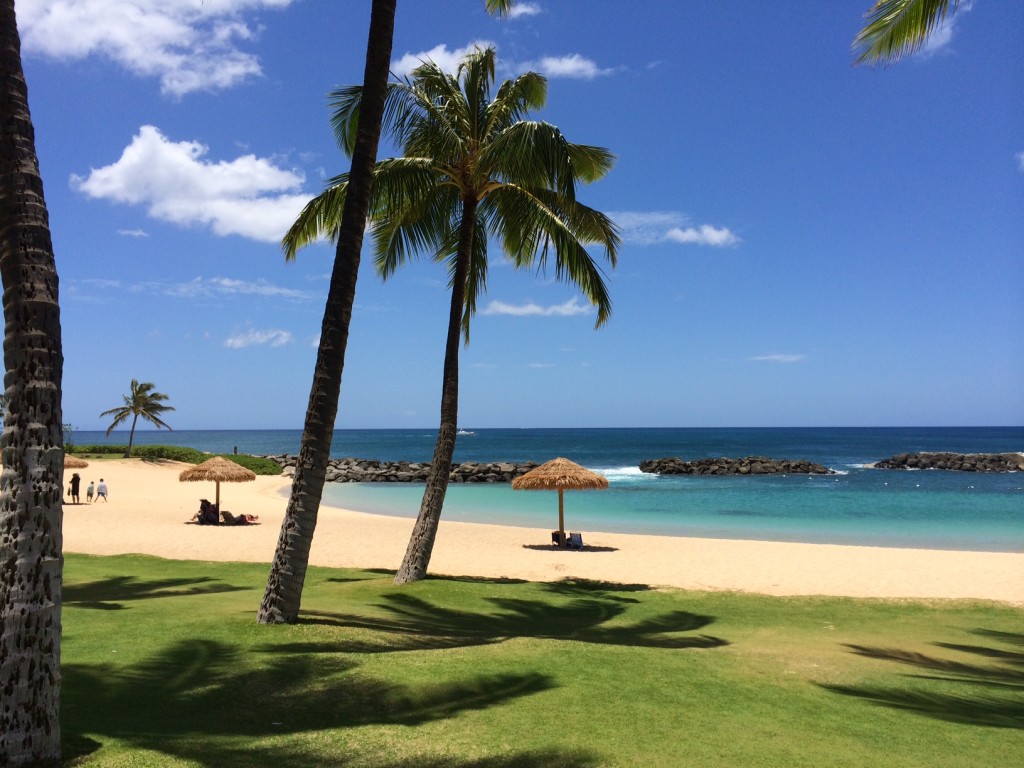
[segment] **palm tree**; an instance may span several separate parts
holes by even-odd
[[[172,407],[162,404],[168,399],[168,395],[154,391],[154,384],[150,382],[139,383],[136,379],[132,379],[129,394],[123,396],[124,405],[102,412],[99,417],[114,416],[114,420],[105,432],[108,436],[117,427],[128,419],[132,417],[129,441],[124,457],[129,459],[132,450],[134,433],[138,419],[141,417],[159,428],[172,428],[159,418],[164,412],[176,410]]]
[[[61,426],[62,349],[57,274],[21,58],[14,0],[1,0],[0,5],[0,201],[0,276],[3,286],[5,389],[5,423],[2,435],[3,470],[0,474],[0,560],[4,576],[0,581],[0,765],[57,764],[61,753],[59,710],[61,682],[60,659],[61,638],[63,437]]]
[[[382,127],[397,0],[373,0],[363,82],[361,111],[354,123],[350,151],[352,160],[347,196],[333,233],[337,236],[336,252],[296,470],[265,592],[257,616],[258,623],[293,623],[298,620],[303,586],[333,437],[365,224],[368,211],[371,182]],[[515,4],[515,0],[484,0],[489,13],[503,15]]]
[[[861,50],[854,63],[892,63],[919,50],[927,38],[945,18],[955,12],[960,0],[878,0],[866,15],[868,22],[855,38],[852,45],[854,51]]]
[[[619,238],[609,218],[575,200],[576,181],[592,182],[604,176],[613,165],[613,156],[603,148],[569,143],[554,125],[523,119],[529,110],[544,106],[547,80],[533,71],[503,83],[491,101],[496,52],[490,48],[470,53],[452,76],[430,61],[417,68],[410,79],[389,86],[387,125],[406,155],[377,163],[371,207],[377,270],[386,279],[398,267],[425,249],[447,267],[452,295],[443,371],[440,427],[420,511],[396,584],[422,579],[426,574],[449,479],[458,423],[458,363],[460,336],[469,341],[470,321],[486,285],[488,234],[497,237],[515,268],[544,267],[553,251],[556,277],[578,286],[597,309],[597,327],[608,321],[612,305],[600,269],[585,249],[588,243],[600,244],[614,267]],[[307,205],[285,238],[286,252],[292,257],[298,248],[334,231],[349,182],[343,175]],[[361,88],[351,87],[333,93],[335,131],[344,144],[360,111]]]

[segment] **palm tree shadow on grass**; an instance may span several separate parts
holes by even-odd
[[[242,591],[251,588],[229,585],[209,577],[142,580],[132,576],[116,576],[105,579],[82,583],[64,583],[62,590],[62,605],[101,610],[120,610],[126,607],[123,603],[137,600]]]
[[[420,650],[491,644],[522,637],[612,645],[674,649],[716,648],[729,644],[725,639],[705,634],[691,634],[712,623],[715,618],[683,611],[673,611],[629,624],[613,622],[626,611],[625,600],[606,599],[595,586],[596,597],[577,597],[564,604],[555,605],[543,601],[501,598],[487,599],[498,611],[491,613],[458,610],[435,604],[403,592],[386,595],[378,607],[383,613],[375,616],[312,611],[304,612],[304,622],[343,626],[387,634],[393,639],[386,644],[361,647],[359,643],[345,643],[329,648],[334,652],[377,652],[385,650]],[[307,651],[323,646],[309,646]]]
[[[66,758],[77,759],[99,747],[96,738],[112,738],[129,745],[210,766],[274,765],[283,768],[323,764],[323,755],[300,754],[301,742],[258,744],[260,739],[372,725],[416,725],[454,716],[458,713],[497,706],[550,689],[554,685],[550,677],[536,673],[491,675],[415,687],[391,683],[360,674],[352,661],[323,654],[306,655],[282,653],[263,656],[255,667],[239,662],[243,649],[211,641],[190,640],[177,643],[159,655],[129,669],[104,664],[64,666],[62,721],[64,725]],[[498,768],[534,765],[595,766],[593,756],[585,754],[560,763],[545,752],[523,754],[461,763],[431,762],[430,756],[405,763],[373,763],[382,767],[412,765],[494,766]]]
[[[997,661],[993,664],[967,663],[951,659],[898,649],[847,645],[851,652],[864,657],[903,664],[928,672],[904,676],[916,681],[922,681],[926,687],[908,688],[899,687],[822,685],[826,690],[863,699],[884,706],[959,724],[1024,730],[1024,653],[990,646],[956,644],[937,642],[936,647]],[[1006,644],[1024,646],[1024,635],[978,629],[973,634]]]

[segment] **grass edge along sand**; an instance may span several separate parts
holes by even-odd
[[[253,619],[267,574],[266,564],[172,560],[136,555],[108,557],[68,554],[65,566],[62,729],[69,766],[295,766],[510,768],[522,766],[876,766],[1012,765],[1024,747],[1024,608],[985,601],[782,597],[687,591],[579,580],[539,583],[514,579],[438,577],[397,589],[386,571],[310,568],[300,624],[259,627]]]

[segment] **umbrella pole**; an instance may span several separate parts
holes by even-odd
[[[563,489],[558,489],[559,505],[559,542],[560,546],[564,545],[565,541],[564,522]]]
[[[215,501],[217,510],[219,516],[220,510],[220,500],[219,485],[219,481],[216,481]]]

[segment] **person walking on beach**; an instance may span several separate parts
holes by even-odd
[[[87,503],[92,503],[95,489],[94,481],[90,481],[86,491],[87,499]]]
[[[70,493],[73,504],[80,504],[80,484],[81,480],[78,473],[74,473],[70,481]]]
[[[108,489],[106,484],[103,478],[101,478],[97,486],[96,491],[96,501],[98,502],[101,497],[106,503],[108,500]]]

